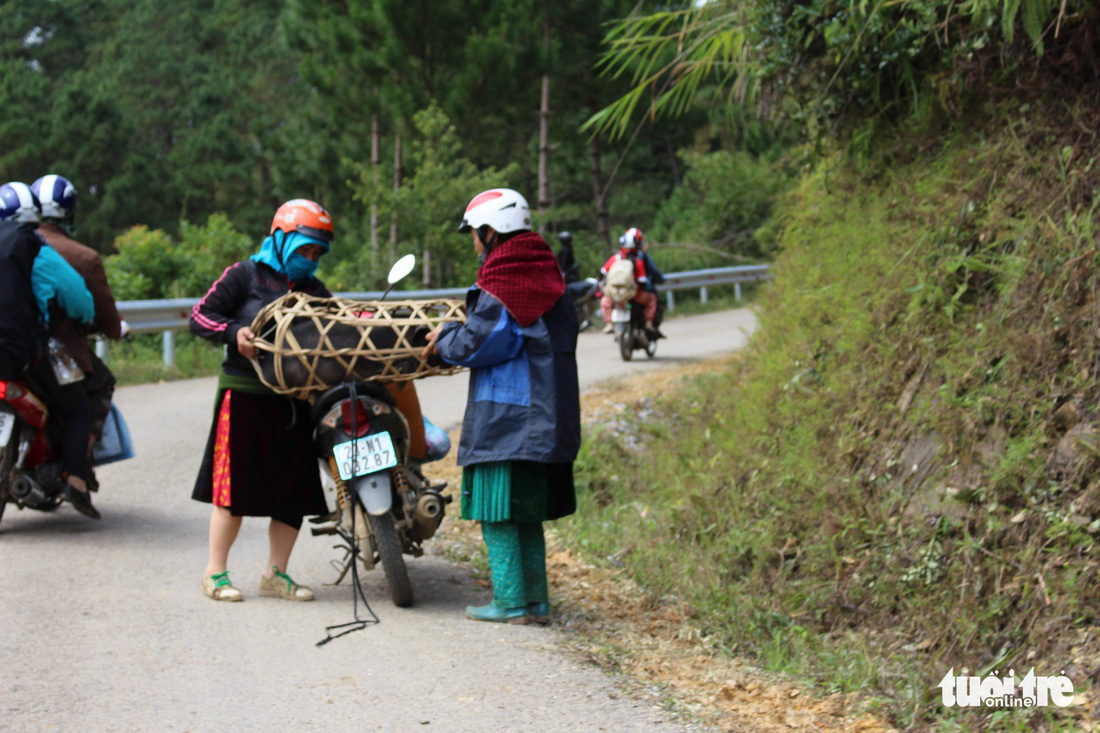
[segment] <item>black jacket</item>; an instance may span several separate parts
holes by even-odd
[[[330,293],[320,280],[313,278],[296,283],[290,288],[287,279],[265,264],[248,259],[231,265],[213,285],[192,311],[189,326],[191,332],[209,340],[226,345],[226,359],[223,363],[223,369],[227,374],[255,377],[255,372],[249,361],[239,354],[236,339],[239,329],[250,325],[262,308],[292,290],[320,297],[330,297]]]
[[[9,221],[0,221],[0,350],[8,363],[8,369],[21,368],[33,361],[45,339],[43,320],[38,309],[32,285],[32,272],[34,263],[43,242],[34,232],[34,224],[20,224]]]

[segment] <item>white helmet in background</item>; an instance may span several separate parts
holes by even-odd
[[[43,218],[63,220],[71,219],[75,211],[77,199],[77,192],[75,187],[68,179],[56,174],[48,174],[36,180],[30,187],[41,203],[41,214]]]
[[[459,231],[464,233],[487,226],[502,234],[531,229],[530,208],[525,198],[515,190],[503,188],[486,190],[474,197],[467,206]]]
[[[638,229],[633,227],[626,230],[620,238],[619,242],[622,249],[629,250],[640,250],[644,242],[644,234]]]

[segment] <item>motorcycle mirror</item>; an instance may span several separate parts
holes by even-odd
[[[415,266],[416,262],[416,257],[412,254],[407,254],[398,260],[392,267],[386,279],[391,285],[397,283],[411,273]]]
[[[414,269],[416,262],[416,257],[412,254],[407,254],[398,260],[391,268],[387,277],[389,285],[379,300],[384,300],[394,285],[408,275]]]

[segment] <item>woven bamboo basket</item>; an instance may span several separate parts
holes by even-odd
[[[348,380],[375,381],[406,381],[426,376],[452,374],[462,369],[445,363],[438,355],[421,358],[428,332],[445,322],[465,322],[465,303],[459,300],[413,301],[358,301],[339,298],[320,298],[298,293],[289,293],[268,305],[258,313],[251,326],[257,351],[253,365],[261,381],[275,392],[302,399]]]

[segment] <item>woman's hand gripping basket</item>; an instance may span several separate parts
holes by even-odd
[[[465,320],[465,302],[458,300],[413,301],[356,301],[339,298],[320,298],[290,292],[258,312],[251,327],[257,352],[253,365],[261,381],[275,392],[302,399],[350,379],[366,381],[404,381],[431,375],[451,374],[461,369],[446,363],[437,355],[421,358],[430,331],[446,322]]]

